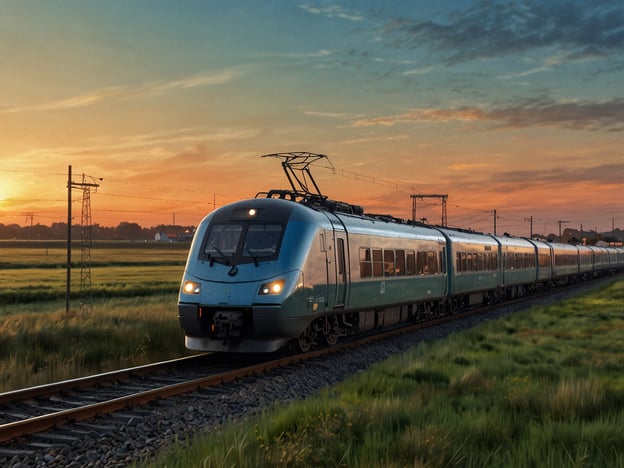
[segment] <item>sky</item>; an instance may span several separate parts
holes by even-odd
[[[362,206],[369,212],[411,219],[414,194],[446,194],[448,225],[492,232],[496,213],[497,232],[528,236],[532,218],[534,233],[557,233],[560,220],[565,227],[611,231],[612,225],[624,230],[624,4],[620,1],[510,1],[236,0],[150,0],[70,1],[0,0],[0,198],[0,224],[66,223],[68,167],[72,166],[72,182],[99,184],[90,193],[92,223],[113,227],[126,220],[147,227],[162,224],[195,225],[214,208],[275,188],[290,188],[279,159],[260,156],[273,153],[305,151],[329,156],[309,168],[323,195]],[[416,217],[441,223],[441,199],[416,199]],[[83,190],[77,185],[72,191],[74,222],[79,224]]]

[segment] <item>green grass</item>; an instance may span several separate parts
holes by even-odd
[[[624,466],[624,350],[624,280],[585,296],[489,322],[439,341],[424,343],[407,353],[396,356],[313,397],[288,406],[278,406],[244,422],[229,422],[219,431],[172,448],[144,466],[260,467],[285,466],[437,467],[442,466],[483,467],[570,466],[583,467]]]
[[[91,288],[93,307],[82,311],[78,299],[80,295],[80,268],[72,270],[72,292],[70,313],[65,312],[66,269],[62,242],[35,242],[29,243],[0,242],[0,391],[4,391],[173,358],[188,354],[184,347],[184,337],[177,319],[176,299],[189,245],[109,242],[92,249]]]
[[[23,306],[11,314],[0,317],[0,392],[31,386],[179,357],[188,354],[184,347],[184,338],[176,316],[176,295],[160,294],[142,298],[96,299],[91,310],[67,312],[57,304],[44,304],[38,312]]]
[[[123,242],[109,242],[95,245],[91,250],[91,286],[90,295],[96,298],[127,297],[142,296],[161,293],[177,293],[188,251],[188,244],[133,243]],[[9,242],[1,242],[0,247],[0,304],[12,306],[30,302],[64,300],[66,292],[66,248],[61,242],[35,242],[24,248],[24,241],[13,248]],[[74,248],[71,276],[71,296],[74,300],[81,296],[80,281],[81,272],[80,263],[80,248]],[[0,316],[8,309],[0,305]]]

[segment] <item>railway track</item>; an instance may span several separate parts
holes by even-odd
[[[272,369],[315,358],[331,353],[343,351],[375,341],[379,341],[451,319],[459,316],[399,328],[379,334],[358,338],[332,347],[313,350],[307,353],[266,358],[256,358],[254,363],[249,365],[250,357],[243,358],[228,355],[229,365],[225,364],[222,356],[214,354],[204,354],[80,378],[0,394],[0,443],[67,424],[88,420],[97,416],[147,404],[153,401],[191,392],[201,388],[210,388],[245,377],[266,372]]]
[[[32,452],[41,444],[52,446],[67,443],[83,430],[97,430],[98,424],[91,422],[99,416],[123,412],[159,400],[165,402],[168,398],[202,389],[213,389],[210,398],[219,392],[218,387],[233,381],[324,356],[331,353],[338,353],[375,341],[379,341],[473,316],[487,316],[487,311],[502,307],[498,305],[462,313],[389,331],[382,334],[359,338],[330,348],[314,350],[305,354],[264,358],[252,362],[239,356],[227,356],[227,363],[220,356],[213,354],[201,355],[82,378],[0,394],[0,461]],[[503,307],[522,307],[523,303],[540,300],[535,296],[505,303]],[[31,435],[46,432],[40,439]],[[73,436],[67,436],[63,429],[67,429]],[[85,420],[90,425],[84,426]]]

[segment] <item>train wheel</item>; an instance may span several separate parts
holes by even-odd
[[[314,343],[314,336],[312,332],[310,327],[307,327],[297,340],[297,347],[300,352],[304,353],[309,351]]]
[[[327,344],[331,346],[336,344],[341,334],[341,331],[336,317],[334,317],[333,320],[327,320],[323,328],[323,333],[324,339]]]

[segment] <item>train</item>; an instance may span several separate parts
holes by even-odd
[[[271,353],[288,345],[303,353],[318,344],[333,345],[343,336],[375,331],[404,322],[426,320],[482,304],[492,304],[544,290],[557,285],[581,281],[624,270],[624,248],[579,246],[505,235],[500,236],[400,220],[390,216],[366,214],[361,207],[291,190],[273,190],[222,207],[207,215],[198,226],[189,251],[178,298],[178,318],[185,337],[185,346],[192,350],[234,353]]]

